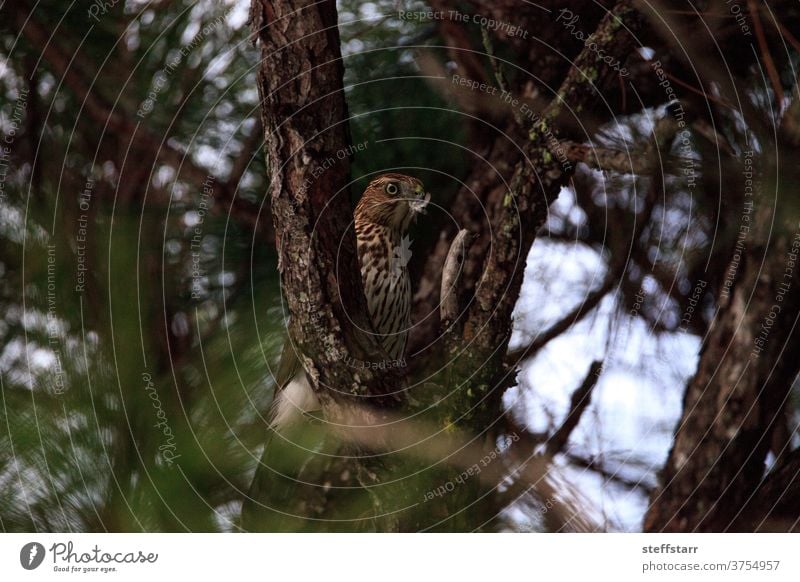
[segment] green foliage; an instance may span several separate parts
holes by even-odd
[[[1,18],[2,60],[9,59],[9,71],[0,78],[0,109],[8,119],[24,87],[29,87],[24,130],[20,130],[13,145],[0,220],[0,383],[0,527],[5,531],[211,531],[236,529],[237,513],[263,445],[272,378],[284,338],[284,318],[274,250],[219,207],[200,217],[203,187],[187,168],[191,163],[220,183],[225,182],[259,115],[255,76],[258,51],[251,45],[243,11],[226,4],[184,1],[149,4],[118,3],[94,21],[83,4],[60,11],[36,8],[33,19],[42,30],[54,31],[54,49],[74,56],[75,78],[53,68],[30,37],[16,38],[12,15]],[[438,203],[445,206],[453,191],[451,176],[465,176],[464,153],[443,141],[462,140],[462,125],[414,68],[408,39],[420,38],[420,26],[389,20],[344,24],[353,15],[343,6],[343,43],[360,42],[380,50],[345,55],[353,143],[368,142],[368,149],[354,159],[355,192],[363,186],[362,176],[389,168],[422,169],[434,157],[442,174],[418,171]],[[108,114],[134,124],[158,143],[186,153],[181,165],[159,164],[136,171],[153,151],[130,151]],[[237,195],[261,206],[266,186],[266,168],[257,150],[238,184]],[[356,495],[351,504],[366,512],[372,501]],[[91,104],[79,92],[85,82],[90,88]],[[84,207],[81,196],[89,183],[90,195]],[[271,221],[266,206],[259,220]]]

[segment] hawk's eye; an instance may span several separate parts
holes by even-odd
[[[385,189],[388,194],[392,195],[396,195],[398,191],[398,187],[396,183],[392,182],[391,182],[387,184]]]

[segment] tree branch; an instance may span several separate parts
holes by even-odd
[[[769,50],[760,17],[758,3],[754,0],[747,0],[748,6],[759,47],[769,77],[775,93],[776,107],[780,111],[784,98],[784,96],[779,74]]]
[[[608,481],[612,481],[629,489],[636,489],[648,494],[652,492],[652,488],[640,480],[629,479],[620,475],[618,471],[610,469],[604,465],[597,459],[593,457],[585,457],[572,453],[566,453],[566,457],[572,464],[595,472]]]
[[[727,296],[721,296],[714,322],[704,340],[697,372],[686,388],[683,413],[676,429],[673,445],[661,475],[661,487],[654,492],[644,523],[645,531],[723,531],[733,526],[742,507],[759,487],[775,424],[787,400],[798,371],[800,355],[800,274],[796,269],[786,276],[787,251],[795,242],[798,209],[789,206],[775,209],[762,194],[757,192],[753,199],[758,212],[753,216],[749,253],[760,260],[743,260],[739,266],[737,277]],[[764,321],[770,321],[776,295],[781,297],[781,317],[763,334]],[[773,225],[770,220],[773,215],[781,217]]]
[[[602,299],[611,291],[614,285],[615,278],[609,274],[605,278],[600,287],[592,291],[585,296],[584,300],[565,316],[539,335],[528,345],[508,353],[505,359],[509,365],[518,365],[522,361],[535,355],[548,343],[565,332],[572,326],[578,323],[597,307]]]
[[[166,140],[162,140],[145,125],[135,123],[136,115],[124,109],[121,102],[115,103],[113,107],[105,101],[78,69],[70,63],[70,51],[64,48],[64,28],[57,36],[51,36],[25,5],[23,10],[17,12],[17,23],[28,41],[40,50],[56,76],[63,79],[65,83],[81,102],[83,108],[94,122],[111,129],[117,134],[120,143],[133,143],[132,150],[143,152],[152,157],[152,162],[141,161],[139,168],[149,172],[156,160],[180,170],[180,177],[192,184],[199,190],[207,183],[210,174],[207,170],[196,165],[188,155]],[[259,221],[259,207],[236,195],[238,180],[234,183],[214,180],[210,185],[213,190],[213,199],[218,202],[228,202],[228,207],[222,204],[215,211],[225,210],[248,226],[269,231],[270,227],[268,221]],[[131,185],[138,185],[138,181],[132,180]],[[252,158],[252,150],[248,155]]]
[[[594,45],[585,47],[562,83],[556,97],[541,114],[536,114],[523,149],[523,157],[517,165],[509,183],[501,185],[491,206],[491,247],[485,260],[464,325],[463,342],[468,348],[450,354],[457,359],[451,367],[457,370],[450,378],[459,385],[466,383],[477,387],[468,394],[459,394],[452,404],[458,409],[471,411],[464,418],[489,425],[497,415],[501,394],[510,381],[510,369],[504,363],[503,355],[507,350],[512,313],[518,299],[523,279],[525,262],[538,230],[545,220],[548,208],[574,171],[574,167],[552,153],[553,144],[558,142],[557,130],[558,118],[567,111],[567,104],[572,110],[596,98],[596,93],[617,81],[618,73],[612,68],[598,63]],[[633,9],[630,0],[621,0],[602,20],[594,36],[607,54],[624,60],[632,49],[635,33],[642,21],[641,15]],[[597,72],[589,82],[586,73],[590,68]]]
[[[441,297],[440,312],[440,318],[443,326],[447,326],[456,320],[460,310],[459,303],[459,282],[464,263],[465,257],[471,242],[469,231],[461,229],[451,243],[445,262],[442,274],[440,297]]]
[[[591,402],[591,393],[599,378],[603,365],[603,361],[593,361],[581,385],[572,393],[570,409],[562,424],[548,440],[546,447],[547,452],[551,457],[562,452],[570,436],[578,424],[584,412]]]

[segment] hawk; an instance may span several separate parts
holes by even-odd
[[[423,212],[430,198],[420,180],[403,174],[389,173],[378,176],[370,182],[357,205],[354,217],[361,276],[371,322],[382,346],[392,360],[400,360],[404,355],[410,321],[411,288],[407,265],[410,254],[407,230],[418,215]],[[271,411],[271,426],[279,431],[301,418],[302,414],[319,409],[320,405],[302,367],[294,347],[288,340],[283,349],[276,379],[276,392]]]

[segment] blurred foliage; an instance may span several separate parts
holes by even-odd
[[[0,210],[0,381],[2,385],[0,445],[0,527],[5,531],[214,531],[235,529],[235,520],[263,443],[274,368],[284,339],[284,316],[273,246],[218,208],[204,214],[203,184],[182,166],[194,165],[218,182],[228,180],[259,116],[255,76],[257,50],[250,42],[246,2],[135,2],[119,3],[92,19],[85,4],[57,10],[35,8],[33,19],[71,61],[75,77],[53,69],[41,45],[20,34],[19,5],[5,3],[0,20],[0,106],[3,134],[9,135],[15,106],[23,105],[22,124],[15,132]],[[441,173],[422,176],[443,202],[454,193],[452,175],[464,177],[464,155],[443,144],[461,135],[459,120],[441,110],[444,102],[414,72],[412,49],[402,46],[419,33],[418,25],[383,21],[374,12],[393,7],[350,1],[340,5],[353,142],[369,144],[354,160],[354,177],[389,168],[422,168],[435,156]],[[111,111],[180,153],[177,163],[159,160],[139,174],[130,171],[144,162],[122,129],[106,122]],[[266,170],[261,150],[255,149],[236,185],[236,194],[260,207],[264,198]],[[105,109],[98,118],[89,110],[99,102]],[[261,207],[259,221],[270,221],[268,207]],[[84,289],[77,287],[85,265]]]
[[[31,20],[44,36],[20,35],[24,2],[5,2],[0,9],[0,133],[11,141],[0,201],[0,526],[5,531],[228,531],[237,529],[238,511],[265,442],[264,417],[272,397],[272,375],[285,337],[283,308],[265,193],[268,175],[261,149],[250,139],[260,131],[256,74],[258,51],[250,42],[246,2],[127,0],[92,18],[86,3],[58,9],[36,7]],[[445,45],[432,24],[387,17],[398,9],[394,1],[339,0],[339,9],[352,142],[367,146],[353,158],[354,199],[374,171],[405,170],[422,178],[438,207],[414,233],[413,272],[445,222],[451,200],[470,170],[468,123],[421,75],[414,58],[426,48]],[[687,192],[672,159],[665,180],[581,170],[549,216],[547,237],[589,249],[607,265],[614,243],[625,251],[641,210],[653,199],[649,226],[638,233],[644,256],[634,257],[620,284],[612,310],[627,317],[641,291],[647,295],[637,313],[656,334],[676,331],[685,302],[699,275],[693,269],[709,251],[720,208],[740,206],[738,185],[730,187],[706,165],[697,191]],[[636,151],[647,146],[651,124],[665,112],[661,105],[602,127],[595,141],[603,146]],[[231,188],[262,228],[238,220],[228,198],[211,203],[203,190],[206,182]],[[421,470],[414,488],[397,481],[397,506],[442,483],[442,475]],[[754,69],[742,94],[763,112],[772,98]],[[722,118],[718,129],[737,150],[744,134],[740,118]],[[370,499],[354,494],[351,507],[337,508],[344,516],[368,511]],[[553,299],[548,287],[569,269],[559,267],[540,276],[545,298]],[[667,268],[662,281],[647,271],[652,251]],[[314,523],[287,523],[279,516],[273,528],[320,530]],[[704,298],[699,327],[710,319],[712,298]],[[542,324],[545,301],[526,308]],[[396,474],[412,474],[421,467],[411,459]],[[729,160],[720,173],[738,176],[741,168]],[[720,255],[731,249],[731,240],[721,240],[712,251]],[[705,155],[703,141],[692,143],[693,155]],[[404,10],[425,9],[423,2],[407,1]],[[474,26],[468,32],[477,48],[481,32]],[[323,444],[325,436],[310,432],[304,438]],[[737,224],[721,224],[721,231],[735,233]],[[510,51],[500,45],[496,53],[510,58]],[[791,192],[793,184],[769,185]],[[670,154],[680,156],[677,140]],[[427,507],[419,503],[420,522]]]

